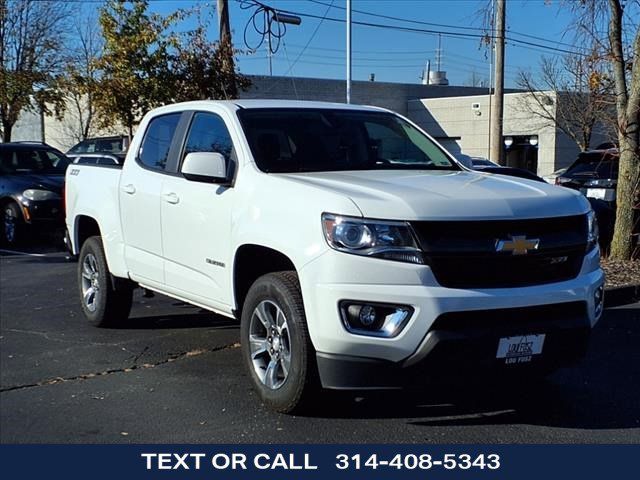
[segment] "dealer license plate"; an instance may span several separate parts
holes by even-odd
[[[545,334],[538,334],[534,335],[529,335],[500,338],[496,358],[499,359],[504,359],[506,364],[527,363],[531,361],[533,356],[541,354],[543,349]]]
[[[615,193],[614,189],[598,188],[587,188],[585,196],[591,198],[598,199],[610,202],[614,200],[614,193]]]

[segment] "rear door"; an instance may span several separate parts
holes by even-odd
[[[166,287],[182,297],[228,312],[231,303],[230,268],[230,248],[231,210],[235,189],[215,184],[190,181],[179,175],[164,177],[162,189],[161,214],[163,229],[163,248],[165,259]],[[180,158],[180,164],[189,152],[217,152],[222,154],[227,162],[227,169],[235,167],[236,159],[232,138],[223,120],[219,115],[209,112],[192,112],[192,116]]]
[[[162,183],[176,157],[176,152],[172,148],[182,113],[178,112],[155,117],[149,122],[139,149],[135,156],[135,165],[127,165],[122,172],[119,191],[122,227],[125,244],[125,259],[132,278],[137,281],[160,285],[164,284],[164,274],[162,254],[162,235],[160,211],[160,198]]]

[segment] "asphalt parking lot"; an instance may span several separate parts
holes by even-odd
[[[237,323],[165,297],[144,298],[137,292],[129,328],[100,330],[85,323],[76,294],[75,263],[68,262],[63,254],[54,252],[19,255],[0,251],[0,442],[5,443],[306,443],[324,442],[371,443],[402,442],[431,443],[640,443],[640,303],[607,310],[594,333],[590,353],[578,366],[560,371],[544,381],[516,390],[480,381],[471,386],[454,381],[448,385],[432,385],[417,391],[331,396],[310,416],[298,417],[275,414],[265,409],[254,395],[241,363]]]

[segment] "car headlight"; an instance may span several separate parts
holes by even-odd
[[[424,264],[422,254],[407,223],[405,222],[370,220],[365,219],[324,213],[322,217],[322,224],[326,240],[331,248],[348,253],[418,264]]]
[[[592,209],[587,215],[588,228],[587,247],[588,252],[592,250],[598,244],[599,236],[599,228],[597,218],[595,213]]]
[[[52,200],[61,199],[60,195],[54,192],[46,190],[36,189],[28,189],[23,192],[22,196],[27,199],[33,201],[39,201]]]

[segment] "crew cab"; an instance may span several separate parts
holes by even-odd
[[[548,371],[579,359],[585,352],[590,331],[602,314],[604,276],[599,264],[597,224],[586,199],[581,193],[530,180],[481,173],[466,169],[416,124],[390,111],[373,107],[311,102],[242,100],[189,102],[157,108],[144,116],[122,166],[71,165],[67,171],[66,220],[73,252],[79,254],[78,277],[80,303],[88,320],[100,326],[128,323],[133,289],[139,286],[239,320],[243,359],[260,398],[273,409],[287,413],[304,407],[318,389],[392,389],[447,371],[499,370],[524,375]]]

